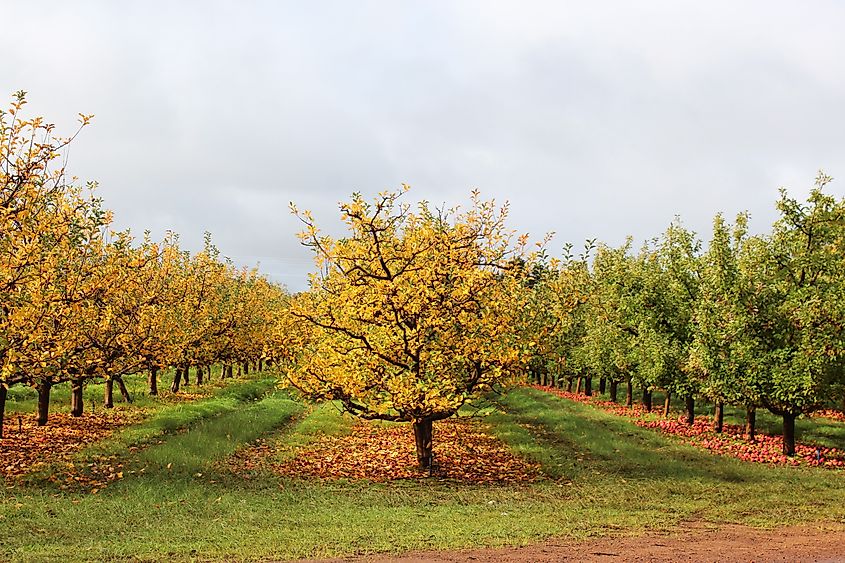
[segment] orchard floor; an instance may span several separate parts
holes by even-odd
[[[826,529],[803,526],[788,527],[775,530],[763,530],[735,525],[718,526],[699,522],[682,526],[673,534],[651,534],[639,537],[605,538],[578,542],[555,540],[519,547],[440,551],[419,551],[396,556],[368,556],[313,560],[308,563],[422,563],[433,562],[516,563],[587,562],[591,563],[624,561],[664,563],[685,562],[845,562],[845,527],[833,527]]]
[[[468,419],[435,424],[434,448],[440,468],[433,476],[413,471],[413,435],[407,425],[359,425],[330,405],[308,406],[275,389],[273,379],[234,381],[206,391],[193,402],[138,397],[135,407],[147,408],[145,421],[126,425],[105,440],[71,453],[73,468],[64,454],[50,463],[47,447],[37,472],[20,479],[19,462],[0,488],[0,561],[267,561],[340,558],[382,561],[589,561],[592,556],[610,560],[725,561],[845,560],[845,470],[775,466],[719,456],[590,405],[526,387],[491,397],[491,403]],[[799,439],[823,441],[831,448],[845,448],[845,422],[819,419],[799,425]],[[21,394],[13,407],[24,416],[33,407],[30,396]],[[0,461],[7,460],[20,440],[0,444]]]

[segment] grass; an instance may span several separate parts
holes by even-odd
[[[193,423],[187,433],[163,434],[162,443],[140,452],[128,462],[148,467],[143,475],[132,475],[96,494],[57,493],[37,487],[0,491],[0,525],[4,530],[0,559],[16,561],[134,560],[281,559],[528,543],[552,536],[576,538],[670,530],[682,521],[741,522],[758,526],[774,526],[784,523],[845,521],[845,475],[819,469],[767,467],[714,456],[636,426],[624,418],[531,389],[517,389],[500,398],[500,409],[485,420],[511,448],[540,462],[551,479],[534,485],[485,487],[432,480],[381,484],[288,480],[262,474],[246,481],[226,473],[217,462],[255,438],[270,436],[286,445],[305,445],[323,432],[344,433],[350,424],[327,403],[309,411],[278,393],[257,401],[240,402],[238,407]]]
[[[275,387],[276,381],[270,377],[266,379],[229,382],[227,386],[219,388],[207,399],[170,405],[158,404],[159,408],[152,416],[142,423],[125,428],[110,440],[86,450],[82,453],[82,457],[94,455],[110,455],[118,453],[132,446],[138,446],[150,443],[154,440],[190,427],[198,423],[242,408],[244,403],[258,400]]]
[[[341,435],[348,434],[351,430],[352,419],[349,415],[344,416],[333,402],[323,402],[308,411],[307,415],[287,432],[279,435],[275,441],[278,446],[276,461],[282,462],[296,454],[297,449],[305,447],[323,435]]]
[[[134,462],[144,468],[148,475],[168,473],[157,477],[167,479],[174,475],[194,475],[208,470],[211,464],[230,455],[241,445],[252,441],[288,422],[296,414],[305,409],[302,404],[289,399],[282,393],[274,393],[250,405],[235,409],[231,409],[215,418],[205,418],[192,428],[190,432],[177,435],[162,443],[142,451]]]

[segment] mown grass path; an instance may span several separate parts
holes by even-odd
[[[0,545],[0,559],[12,561],[282,559],[415,550],[527,544],[555,536],[571,539],[669,530],[686,521],[739,522],[758,526],[825,521],[845,521],[845,490],[841,476],[822,470],[754,466],[714,456],[680,444],[607,413],[529,389],[516,389],[501,398],[501,411],[487,418],[495,433],[516,451],[540,461],[550,479],[533,485],[475,486],[433,480],[376,484],[365,482],[289,480],[258,472],[247,479],[227,471],[219,464],[237,448],[261,436],[297,445],[318,431],[343,432],[345,428],[328,409],[316,409],[303,416],[302,406],[279,395],[237,402],[235,407],[193,421],[186,431],[161,434],[160,443],[127,458],[126,463],[139,471],[95,494],[60,493],[34,486],[0,492],[0,526],[5,530]]]

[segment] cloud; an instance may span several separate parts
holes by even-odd
[[[4,61],[0,92],[28,89],[31,110],[70,130],[76,112],[96,113],[95,124],[74,143],[69,164],[79,176],[100,180],[101,193],[122,227],[179,231],[186,246],[198,248],[205,230],[211,231],[222,252],[242,264],[261,262],[263,271],[294,289],[302,289],[311,260],[294,236],[299,227],[286,208],[290,200],[313,210],[320,224],[337,233],[337,203],[354,191],[373,193],[406,182],[414,187],[410,197],[452,204],[477,186],[485,196],[511,200],[513,228],[537,234],[557,231],[557,244],[596,237],[614,244],[631,234],[640,239],[659,234],[676,213],[705,237],[713,214],[749,209],[759,230],[772,220],[777,187],[784,184],[803,194],[819,167],[841,176],[845,161],[845,68],[837,61],[845,46],[840,28],[845,9],[837,2],[602,2],[594,3],[526,2],[163,2],[32,2],[3,7],[10,23],[0,40]]]

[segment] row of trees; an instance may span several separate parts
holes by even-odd
[[[782,194],[777,206],[781,215],[769,234],[750,236],[744,214],[731,225],[718,215],[707,248],[677,220],[661,236],[634,253],[630,240],[617,249],[589,242],[582,256],[573,256],[569,247],[563,260],[546,258],[543,242],[535,252],[527,252],[525,237],[518,238],[506,228],[507,206],[500,209],[474,195],[469,209],[437,210],[422,202],[415,211],[401,200],[404,190],[380,194],[371,204],[358,194],[340,208],[349,233],[341,240],[322,235],[310,214],[293,209],[303,222],[302,242],[314,251],[320,271],[312,275],[310,290],[294,297],[277,315],[267,353],[283,367],[288,382],[313,399],[339,401],[347,411],[365,419],[407,421],[413,424],[419,465],[426,468],[432,460],[432,422],[451,416],[474,396],[530,372],[549,383],[578,380],[589,395],[596,377],[616,401],[620,383],[626,385],[630,405],[634,386],[643,389],[643,403],[651,409],[651,393],[658,388],[666,391],[666,413],[672,397],[683,397],[692,424],[696,398],[716,403],[716,430],[721,431],[723,407],[729,403],[747,408],[749,434],[753,437],[756,409],[763,407],[784,418],[784,453],[794,455],[794,418],[841,402],[845,394],[845,271],[845,203],[823,192],[830,179],[821,174],[808,200],[803,203]]]
[[[634,253],[630,241],[618,249],[589,242],[583,256],[546,259],[543,241],[534,251],[506,225],[508,210],[474,194],[468,208],[438,209],[423,201],[414,208],[401,200],[405,190],[381,193],[371,204],[358,193],[340,209],[349,234],[340,240],[321,234],[311,214],[292,209],[303,222],[302,242],[313,250],[320,270],[311,277],[311,289],[292,298],[253,271],[238,270],[221,258],[207,236],[204,250],[192,255],[180,249],[175,234],[157,242],[110,230],[111,215],[93,195],[93,184],[83,187],[65,176],[62,153],[73,138],[56,138],[51,124],[20,116],[26,97],[21,91],[0,121],[0,425],[7,388],[17,383],[39,388],[39,423],[46,423],[51,386],[69,380],[73,386],[73,414],[82,414],[82,385],[91,378],[104,380],[109,405],[112,385],[127,374],[149,369],[151,394],[157,392],[156,372],[169,365],[177,368],[173,392],[193,365],[202,379],[205,365],[267,359],[279,365],[288,382],[313,399],[337,400],[350,412],[364,418],[412,422],[420,466],[432,463],[432,422],[451,416],[476,395],[522,376],[527,371],[583,381],[588,393],[595,377],[608,384],[615,400],[620,382],[626,384],[630,403],[634,384],[644,389],[643,401],[650,406],[653,389],[685,399],[691,423],[696,398],[703,397],[717,404],[717,427],[725,404],[746,406],[752,434],[755,409],[764,407],[784,418],[784,452],[794,453],[794,418],[840,401],[845,391],[843,360],[845,203],[823,192],[830,179],[822,174],[806,203],[783,194],[778,204],[781,216],[767,235],[750,236],[744,214],[732,225],[717,216],[708,248],[677,221],[661,236]]]
[[[169,234],[161,241],[152,241],[149,235],[136,242],[128,231],[114,232],[111,228],[112,216],[94,195],[94,184],[83,186],[66,175],[63,155],[75,136],[63,139],[54,134],[54,127],[39,118],[26,119],[22,114],[26,93],[18,92],[8,111],[0,112],[0,437],[7,389],[18,383],[39,389],[38,424],[46,424],[51,386],[71,381],[73,415],[83,414],[82,386],[91,379],[105,380],[105,406],[111,406],[114,382],[125,393],[123,375],[149,370],[150,393],[157,393],[157,372],[168,365],[178,367],[171,390],[176,391],[189,366],[197,366],[200,379],[204,367],[216,362],[230,363],[260,359],[264,345],[264,329],[273,311],[287,298],[283,290],[251,271],[239,270],[220,256],[207,234],[204,250],[193,254],[180,249],[177,235]],[[91,116],[80,115],[81,128],[90,123]]]
[[[533,287],[533,308],[547,313],[527,315],[525,331],[549,333],[543,349],[535,353],[534,364],[536,374],[563,374],[564,380],[582,377],[588,390],[594,376],[608,382],[614,401],[618,383],[627,383],[629,404],[633,384],[644,390],[643,403],[651,409],[651,391],[664,389],[668,403],[673,396],[686,400],[687,420],[692,424],[696,397],[715,403],[715,430],[721,431],[724,404],[747,408],[747,431],[753,438],[756,410],[762,407],[783,418],[784,454],[795,454],[795,417],[840,404],[845,396],[845,307],[845,202],[823,192],[830,178],[820,173],[806,203],[782,193],[777,205],[780,215],[768,234],[750,236],[747,215],[741,214],[732,225],[720,215],[714,219],[712,237],[705,250],[694,234],[675,221],[662,236],[633,253],[630,241],[616,249],[603,245],[579,258],[539,265],[542,280]],[[572,294],[584,296],[579,306],[569,307]],[[554,314],[563,298],[565,314]]]

